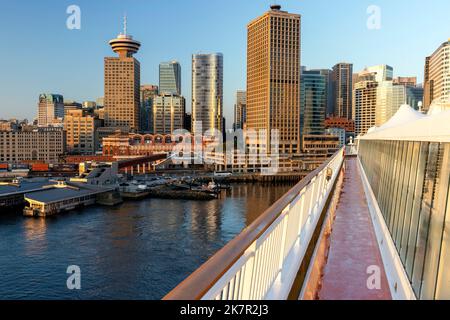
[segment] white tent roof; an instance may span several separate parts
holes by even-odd
[[[382,126],[370,131],[366,135],[361,137],[362,140],[396,140],[419,141],[423,141],[450,142],[450,110],[440,108],[437,110],[432,107],[433,112],[430,112],[429,115],[425,115],[418,112],[407,105],[403,105],[393,117]]]

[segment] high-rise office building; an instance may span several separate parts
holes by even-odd
[[[333,67],[332,78],[333,91],[334,105],[334,111],[333,113],[335,117],[351,119],[353,118],[352,102],[353,74],[353,64],[349,63],[338,63]]]
[[[450,39],[445,42],[430,56],[426,58],[425,66],[424,87],[424,98],[423,107],[424,111],[427,111],[434,100],[446,103],[450,102]]]
[[[319,72],[320,75],[324,76],[325,81],[326,107],[326,113],[325,111],[326,116],[332,116],[334,113],[334,109],[335,99],[334,95],[333,78],[333,71],[329,69],[311,69],[311,71]]]
[[[265,129],[267,133],[267,140],[259,143],[270,147],[270,138],[272,130],[278,130],[280,154],[295,154],[300,152],[300,79],[301,15],[282,11],[280,6],[274,4],[266,13],[250,22],[247,27],[247,128],[258,130]]]
[[[159,134],[164,135],[173,134],[174,130],[184,129],[185,105],[185,98],[181,96],[177,95],[166,94],[162,94],[155,97],[153,103],[153,114],[152,118],[153,122],[152,126],[154,134]]]
[[[420,102],[422,99],[423,89],[415,84],[415,78],[411,77],[403,77],[393,78],[393,68],[387,65],[379,65],[377,66],[369,67],[355,76],[356,81],[354,92],[354,101],[356,133],[357,135],[364,134],[372,127],[377,126],[381,126],[394,116],[403,104],[408,104],[415,109],[419,109]]]
[[[367,133],[369,129],[376,125],[376,114],[378,90],[379,83],[376,80],[376,73],[366,70],[358,74],[358,80],[354,85],[353,96],[353,100],[355,120],[355,136],[363,135]]]
[[[235,130],[244,129],[246,121],[246,91],[242,90],[238,90],[236,93],[236,100],[234,108],[234,128]]]
[[[140,109],[141,113],[140,117],[141,125],[140,123],[141,131],[146,132],[153,133],[153,129],[152,124],[153,124],[152,115],[152,110],[154,98],[158,95],[159,89],[158,91],[158,86],[154,85],[141,85],[140,90],[140,100],[141,104]]]
[[[64,100],[62,95],[54,94],[42,94],[39,96],[38,111],[38,126],[46,126],[58,124],[62,124],[64,117]]]
[[[300,119],[301,135],[317,135],[324,134],[325,126],[324,126],[327,104],[327,81],[326,76],[322,74],[319,70],[307,70],[302,67],[301,80],[301,92]]]
[[[140,63],[133,56],[140,49],[140,43],[127,34],[126,21],[125,19],[124,28],[124,32],[114,39],[109,42],[114,52],[118,54],[118,57],[106,57],[104,61],[104,90],[105,95],[104,99],[105,115],[105,125],[109,127],[125,128],[129,128],[133,131],[138,131],[140,123]]]
[[[215,53],[211,54],[194,54],[192,57],[192,129],[194,134],[202,134],[209,130],[217,130],[222,131],[223,103],[223,55],[220,53]],[[195,124],[201,123],[202,127],[202,132],[197,132]]]
[[[159,90],[160,94],[166,94],[181,95],[181,68],[180,64],[176,61],[172,61],[170,62],[166,62],[160,63],[159,68]]]

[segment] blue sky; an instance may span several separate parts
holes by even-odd
[[[191,54],[201,52],[222,52],[224,56],[224,97],[225,113],[231,125],[235,91],[246,87],[246,26],[249,21],[266,11],[273,0],[86,0],[0,0],[0,35],[2,44],[0,50],[0,118],[35,118],[37,108],[37,98],[40,92],[61,93],[67,99],[79,101],[90,100],[103,96],[103,57],[114,55],[107,43],[121,31],[123,13],[127,12],[129,33],[142,43],[141,51],[135,56],[141,63],[141,84],[158,83],[158,64],[162,61],[177,59],[182,65],[182,89],[190,110],[191,88]],[[417,76],[422,83],[424,58],[450,37],[450,24],[448,20],[450,0],[278,0],[284,10],[302,14],[302,65],[312,68],[331,68],[336,62],[345,61],[354,63],[356,71],[367,66],[386,63],[393,66],[395,75]],[[67,30],[66,25],[66,8],[73,3],[80,6],[82,14],[81,30]],[[381,8],[381,30],[369,30],[366,25],[369,16],[366,11],[371,4]]]

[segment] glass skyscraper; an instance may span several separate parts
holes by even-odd
[[[164,62],[160,63],[159,68],[159,90],[160,94],[181,95],[181,68],[180,64],[176,61],[169,62]]]
[[[324,129],[325,115],[327,107],[327,77],[322,74],[320,70],[311,70],[307,71],[303,67],[301,77],[301,92],[300,123],[301,135],[317,135],[324,134]]]

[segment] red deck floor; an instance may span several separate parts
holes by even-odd
[[[343,189],[336,213],[336,217],[330,239],[330,246],[327,263],[323,271],[322,285],[318,295],[320,300],[390,300],[391,296],[381,256],[372,224],[356,158],[347,158]],[[367,281],[372,274],[367,273],[369,266],[378,266],[381,274],[381,289],[370,290],[367,285]]]

